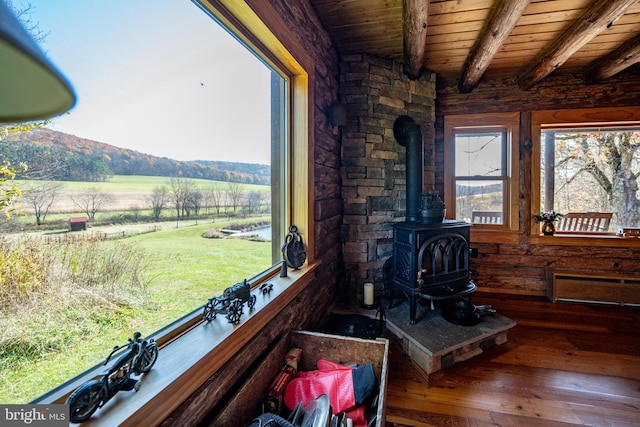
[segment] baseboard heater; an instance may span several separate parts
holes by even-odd
[[[547,297],[553,302],[560,300],[569,300],[587,302],[610,303],[622,305],[640,305],[640,274],[597,271],[591,271],[547,270]]]

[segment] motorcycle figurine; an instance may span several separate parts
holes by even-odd
[[[116,394],[120,391],[129,391],[133,389],[137,391],[140,385],[139,380],[131,378],[131,374],[138,375],[148,372],[156,362],[158,354],[158,349],[154,339],[142,340],[140,332],[135,332],[133,338],[129,338],[128,343],[121,346],[115,346],[105,361],[104,366],[108,363],[112,355],[119,350],[126,347],[127,349],[109,369],[100,374],[100,378],[89,381],[77,388],[69,397],[66,402],[70,408],[70,421],[74,423],[81,423],[89,419],[96,410],[104,405]]]

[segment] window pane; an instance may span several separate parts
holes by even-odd
[[[543,131],[541,137],[541,210],[546,211],[554,210],[565,214],[590,212],[611,213],[612,219],[608,229],[590,230],[615,232],[620,227],[640,227],[640,205],[638,187],[638,176],[640,172],[640,134],[638,128],[612,128],[606,129],[553,129]]]
[[[42,238],[33,248],[43,248],[43,284],[33,284],[27,300],[13,299],[1,305],[0,328],[0,358],[9,357],[3,349],[17,348],[13,359],[0,359],[0,403],[25,403],[104,360],[110,349],[125,342],[137,329],[146,337],[190,312],[198,313],[209,298],[221,295],[226,287],[253,278],[282,260],[281,250],[287,230],[287,120],[288,80],[271,68],[191,2],[164,2],[160,8],[153,0],[123,1],[108,9],[98,2],[33,0],[34,20],[47,35],[43,47],[70,79],[78,94],[79,104],[68,114],[55,119],[48,127],[59,134],[33,132],[37,148],[16,150],[18,139],[27,139],[27,132],[0,146],[0,153],[13,163],[26,159],[30,168],[22,177],[24,218],[16,216],[11,220]],[[41,224],[36,226],[31,200],[54,193],[55,200]],[[90,216],[86,232],[66,232],[70,217]],[[91,194],[109,197],[96,212],[83,210],[91,201]],[[64,142],[41,155],[39,149],[53,139]],[[131,280],[114,276],[121,269]],[[98,270],[111,261],[111,270]],[[216,321],[227,322],[223,312]],[[82,150],[69,150],[74,144]]]
[[[459,177],[462,176],[500,176],[504,173],[503,168],[503,134],[500,132],[492,132],[488,133],[477,133],[455,134],[455,175]]]
[[[456,219],[472,223],[493,224],[503,224],[503,210],[504,190],[502,181],[484,181],[456,180]]]

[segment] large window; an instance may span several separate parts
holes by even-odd
[[[489,115],[480,117],[475,115],[461,116],[446,116],[445,121],[445,187],[447,210],[447,216],[475,224],[482,228],[503,230],[518,222],[510,217],[515,213],[512,207],[512,197],[517,180],[513,179],[517,166],[514,150],[514,131],[517,138],[518,120],[517,115]]]
[[[108,166],[104,178],[84,182],[41,176],[24,181],[26,199],[39,188],[51,195],[54,184],[57,201],[33,235],[71,234],[59,229],[37,232],[58,220],[85,215],[75,202],[84,197],[109,195],[108,202],[89,220],[87,233],[91,236],[124,236],[113,240],[92,240],[67,265],[58,262],[70,253],[53,254],[64,240],[42,238],[53,257],[51,274],[61,277],[69,267],[69,275],[53,289],[28,293],[28,304],[2,305],[2,358],[16,348],[15,358],[1,360],[0,403],[25,403],[102,361],[112,346],[123,343],[136,329],[147,335],[178,330],[184,321],[201,318],[202,305],[228,287],[246,279],[253,285],[278,272],[282,246],[289,225],[295,224],[309,244],[308,183],[307,77],[291,56],[284,56],[281,46],[265,47],[274,41],[253,38],[235,28],[233,36],[222,29],[210,9],[187,2],[122,1],[107,8],[86,1],[34,2],[37,21],[47,35],[45,49],[75,86],[79,100],[77,107],[48,126],[51,130],[115,146],[115,151],[96,153],[96,161]],[[100,263],[99,254],[144,262],[135,266],[145,284],[133,293],[98,274],[92,275],[92,290],[86,281],[72,279],[84,260]],[[22,203],[28,215],[15,221],[35,221],[29,203]],[[102,125],[102,133],[90,133],[91,124]],[[87,159],[90,151],[86,146],[78,160]],[[164,197],[163,209],[156,211],[158,198]],[[23,308],[26,316],[19,319],[17,307]],[[52,297],[65,296],[65,305]],[[294,150],[298,167],[292,169]],[[79,27],[92,24],[89,33]],[[120,85],[109,87],[111,77]]]
[[[534,112],[532,117],[534,137],[533,166],[532,214],[555,211],[564,215],[556,228],[562,234],[593,236],[616,235],[621,229],[640,227],[640,193],[638,189],[640,172],[640,110],[635,107],[601,109]],[[539,231],[534,226],[533,233]]]
[[[549,212],[554,211],[566,214],[567,218],[561,222],[560,231],[571,232],[586,231],[600,233],[615,232],[622,227],[636,227],[640,225],[640,202],[638,188],[638,177],[640,173],[640,128],[636,127],[603,126],[598,128],[544,129],[541,136],[540,165],[541,211]],[[574,226],[570,226],[568,221],[572,217],[576,218]]]

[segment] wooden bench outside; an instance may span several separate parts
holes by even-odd
[[[498,211],[472,211],[472,223],[477,224],[503,224],[502,217],[502,212]]]
[[[613,215],[611,212],[572,212],[564,215],[556,228],[556,231],[583,232],[607,232]]]

